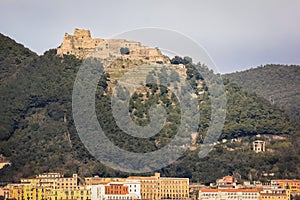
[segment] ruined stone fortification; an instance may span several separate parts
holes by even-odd
[[[168,57],[163,55],[159,49],[151,48],[143,46],[140,42],[129,41],[122,39],[104,39],[92,38],[89,30],[75,29],[73,35],[65,33],[63,41],[60,47],[57,48],[57,54],[61,56],[64,55],[74,55],[78,58],[83,59],[87,57],[95,57],[103,59],[110,59],[121,58],[133,60],[142,60],[149,63],[171,63]],[[130,52],[126,55],[122,55],[120,51],[121,48],[128,48]]]

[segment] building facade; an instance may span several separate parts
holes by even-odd
[[[226,199],[235,200],[259,200],[259,190],[257,189],[215,189],[201,188],[199,192],[199,200],[228,200]]]
[[[168,199],[188,199],[189,197],[189,179],[187,178],[178,178],[164,177],[160,177],[160,173],[155,173],[155,175],[154,176],[142,177],[134,176],[128,177],[127,181],[128,180],[131,180],[140,181],[141,187],[141,198],[144,199],[151,199],[155,200]]]
[[[91,191],[91,199],[94,200],[128,200],[141,199],[140,188],[140,183],[134,182],[111,182],[111,183],[95,185],[90,185],[86,187]]]
[[[47,195],[50,189],[42,187],[43,186],[37,186],[29,184],[10,184],[8,185],[7,186],[8,192],[7,199],[26,200],[45,200],[47,199]]]
[[[46,173],[38,175],[34,178],[27,178],[21,179],[21,183],[24,184],[29,184],[38,186],[42,186],[45,188],[60,189],[67,190],[78,189],[79,187],[78,180],[78,176],[77,174],[73,174],[72,177],[64,177],[59,173]]]
[[[300,194],[300,180],[295,179],[291,180],[287,179],[279,179],[275,180],[271,180],[271,185],[277,187],[279,187],[285,189],[289,189],[291,193],[296,194]]]
[[[75,189],[54,189],[48,191],[47,196],[46,200],[91,200],[91,192],[89,189],[81,188],[77,188]],[[38,200],[40,199],[35,199]]]
[[[220,188],[235,188],[236,186],[237,181],[236,180],[234,177],[230,176],[226,176],[221,179],[218,179],[216,182],[217,187]]]
[[[260,192],[260,200],[290,200],[290,190],[278,188],[274,189],[266,189]]]
[[[5,199],[28,200],[90,200],[91,198],[90,190],[85,189],[84,187],[79,185],[78,176],[77,174],[73,174],[72,177],[64,177],[59,173],[45,173],[36,176],[35,178],[27,178],[21,179],[21,183],[17,184],[8,184],[6,187],[7,194]]]

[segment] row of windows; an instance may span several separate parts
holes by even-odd
[[[133,186],[136,187],[136,185],[130,185],[131,188]]]
[[[154,183],[169,184],[188,184],[188,181],[186,180],[181,180],[183,181],[177,180],[160,180],[162,181],[154,180],[142,180],[142,182],[149,183]]]
[[[169,198],[173,198],[171,197],[175,198],[173,197],[179,198],[184,197],[188,197],[188,195],[186,194],[177,194],[175,195],[162,195],[162,199]]]
[[[66,199],[64,199],[61,197],[60,196],[60,200],[69,200],[67,199],[74,200],[92,200],[87,197],[86,198],[82,197],[78,198],[80,197],[74,198],[73,196],[69,198],[67,196]],[[48,200],[58,200],[58,198],[56,197],[52,198],[54,197],[49,197]]]
[[[185,193],[183,192],[187,193],[189,191],[185,190],[161,190],[164,192],[173,192],[173,193],[175,192],[178,193],[176,192],[181,193]]]
[[[79,188],[80,187],[78,187],[74,185],[73,187],[71,186],[56,186],[55,189],[62,189],[60,188],[69,189],[74,189],[75,190]]]
[[[58,179],[57,182],[76,182],[77,180],[73,178],[65,178],[61,179]]]
[[[274,197],[268,196],[262,196],[262,199],[268,199],[273,198],[274,200]],[[283,197],[279,196],[275,198],[279,199],[283,199],[284,200],[285,199],[289,199],[287,197],[283,196],[281,196]]]
[[[163,181],[160,183],[165,184],[188,184],[188,181],[180,181],[176,180],[178,181],[170,180],[168,181]]]
[[[237,196],[239,197],[246,198],[250,197],[248,198],[257,198],[258,194],[259,193],[243,193],[242,195],[235,193],[224,193],[224,197],[225,196],[228,198],[236,198]],[[213,197],[219,195],[216,193],[202,193],[202,196],[209,196]]]
[[[112,200],[123,200],[121,199],[126,200],[131,200],[132,198],[133,197],[125,196],[127,197],[117,196],[108,196],[107,199]]]
[[[202,193],[202,196],[217,196],[219,194],[215,193]]]
[[[159,181],[155,180],[143,180],[140,182],[149,183],[157,183]]]
[[[65,191],[65,194],[68,195],[69,194],[74,195],[74,191]],[[80,192],[81,195],[84,195],[84,191],[82,189]],[[87,189],[85,193],[88,195],[89,193],[89,189],[88,191]],[[55,194],[57,194],[56,192]]]
[[[248,199],[257,199],[257,196],[246,196],[242,197],[238,196],[227,196],[226,199],[238,199],[236,198],[241,199],[239,198]]]
[[[61,183],[57,183],[58,187],[60,185],[64,186],[64,184],[64,183],[59,184]],[[72,181],[70,184],[71,185],[73,185]],[[77,185],[75,181],[74,185]],[[65,185],[67,186],[68,184],[67,182]]]
[[[118,189],[124,187],[123,185],[108,185],[110,186],[106,186],[111,188]]]
[[[162,185],[158,184],[143,184],[142,183],[141,188],[154,188],[158,187],[165,188],[175,188],[173,189],[177,188],[175,189],[180,188],[178,189],[183,188],[185,189],[188,188],[188,185],[168,185],[160,184]]]
[[[163,185],[160,187],[165,188],[174,188],[178,189],[176,188],[181,189],[181,188],[184,189],[189,188],[187,186],[177,185],[173,186],[175,185],[167,185],[163,186]]]
[[[161,196],[162,199],[174,198],[189,197],[189,195],[187,194],[165,194],[161,195],[148,193],[143,193],[143,198],[152,198],[156,196],[157,198],[157,196]]]
[[[226,195],[240,195],[238,193],[234,192],[231,192],[227,193],[223,193]],[[241,194],[242,196],[247,195],[258,195],[258,193],[243,193]]]

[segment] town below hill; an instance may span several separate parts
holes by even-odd
[[[272,200],[287,200],[300,198],[300,180],[289,180],[285,179],[271,180],[267,182],[253,181],[246,181],[242,183],[238,183],[234,177],[230,176],[226,176],[207,186],[196,183],[191,183],[188,178],[162,177],[160,173],[156,173],[152,176],[131,176],[124,178],[119,178],[113,177],[107,178],[96,176],[83,178],[74,173],[71,177],[65,177],[58,173],[44,173],[32,178],[22,178],[20,183],[12,184],[8,184],[4,187],[0,188],[0,197],[5,200],[13,200],[24,199],[37,200],[41,199],[46,200],[66,200],[70,199],[75,200],[135,200],[143,199],[160,200],[166,199],[189,200],[195,199],[200,200],[221,200],[225,199],[242,200],[246,199],[257,200],[261,200],[265,199]]]

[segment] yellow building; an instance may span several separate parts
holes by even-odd
[[[300,180],[295,180],[297,179],[292,180],[286,179],[280,179],[276,180],[271,180],[271,185],[279,186],[281,188],[285,188],[283,189],[287,188],[289,189],[291,193],[300,193]]]
[[[47,192],[48,193],[50,189],[45,188],[41,186],[36,186],[28,184],[11,184],[7,185],[8,190],[8,194],[7,198],[11,199],[22,200],[46,200],[47,196]]]
[[[14,199],[19,200],[23,199],[24,196],[23,191],[24,185],[18,184],[8,184],[6,187],[7,191],[7,195],[6,197],[10,199]]]
[[[141,185],[141,195],[142,199],[151,199],[155,200],[166,199],[188,199],[189,197],[189,179],[187,178],[178,178],[164,177],[160,177],[160,176],[159,172],[154,174],[156,175],[147,177],[139,176],[132,176],[127,178],[127,180],[133,180],[140,181]]]
[[[34,178],[30,178],[22,179],[20,184],[10,184],[5,187],[8,192],[7,198],[10,198],[18,200],[91,200],[91,195],[90,190],[84,189],[85,188],[80,188],[78,179],[79,179],[78,175],[74,173],[72,177],[64,177],[59,173],[43,173],[45,174],[38,175]]]
[[[78,176],[77,174],[73,174],[72,177],[66,178],[62,177],[57,179],[55,187],[57,189],[71,190],[75,189],[74,190],[79,188],[78,180]]]
[[[159,180],[160,192],[159,197],[160,195],[160,199],[188,199],[189,197],[189,179],[187,178],[171,178],[161,177]]]
[[[52,190],[48,192],[47,199],[48,200],[91,200],[91,191],[87,189],[83,188],[80,188],[76,189],[69,190],[59,189],[52,189]]]
[[[21,183],[24,184],[29,184],[39,186],[43,186],[44,188],[63,189],[65,190],[78,189],[79,185],[78,184],[78,178],[79,178],[77,174],[73,174],[73,176],[71,177],[64,177],[59,173],[43,173],[45,174],[38,175],[34,178],[25,178],[21,179]]]
[[[274,190],[265,190],[261,192],[260,193],[260,200],[290,200],[290,192],[289,190],[281,189],[276,189]]]
[[[7,198],[11,199],[22,200],[91,200],[91,194],[90,190],[84,188],[68,189],[63,189],[47,188],[43,186],[37,186],[29,184],[9,184],[8,186],[7,184],[8,194]]]

